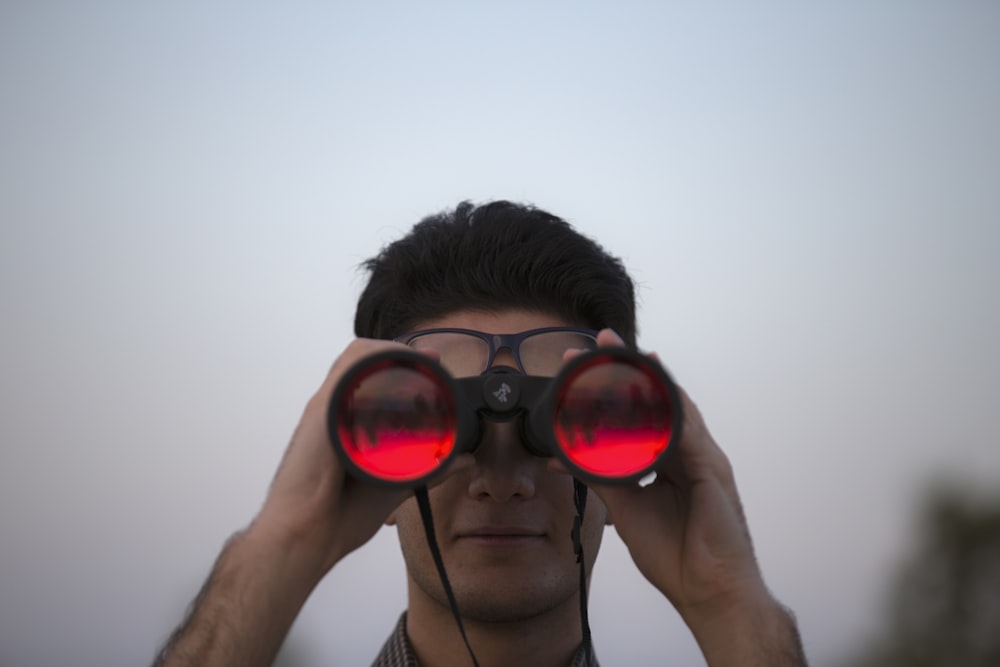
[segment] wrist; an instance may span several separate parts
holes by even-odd
[[[759,586],[726,599],[717,600],[697,610],[690,610],[682,616],[695,637],[709,666],[714,667],[740,666],[804,667],[806,663],[794,615],[768,592],[761,581]]]
[[[300,560],[278,542],[263,535],[253,527],[233,535],[222,550],[208,579],[196,598],[186,619],[168,640],[154,664],[158,667],[171,667],[194,664],[263,666],[271,664],[296,616],[315,585],[305,569],[300,569]]]
[[[239,537],[243,557],[256,559],[272,568],[271,576],[284,582],[284,586],[291,586],[295,589],[306,588],[308,595],[339,559],[331,556],[332,544],[323,538],[321,531],[291,524],[279,520],[262,512]]]

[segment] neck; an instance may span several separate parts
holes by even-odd
[[[463,617],[463,624],[471,646],[480,667],[490,667],[514,665],[535,665],[549,667],[568,667],[581,643],[581,630],[579,612],[579,598],[577,594],[557,607],[529,618],[500,621],[483,621]],[[453,667],[457,665],[473,665],[450,608],[411,590],[407,616],[407,634],[422,667]]]

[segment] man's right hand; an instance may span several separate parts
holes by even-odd
[[[394,509],[411,493],[408,489],[397,490],[371,484],[347,475],[343,465],[334,452],[327,430],[327,413],[331,396],[339,380],[350,367],[367,356],[400,345],[383,340],[357,339],[351,343],[334,363],[321,386],[307,404],[274,478],[263,506],[249,530],[312,557],[316,583],[342,558],[368,541]]]
[[[327,428],[327,413],[333,390],[346,371],[366,356],[400,345],[384,340],[355,339],[333,364],[322,385],[309,401],[289,443],[260,512],[248,528],[234,536],[225,547],[185,621],[173,634],[154,663],[158,667],[242,665],[271,665],[295,617],[317,584],[339,560],[368,541],[392,512],[412,491],[408,489],[398,490],[371,484],[350,476],[334,452]],[[442,478],[468,466],[472,457],[468,453],[457,457]]]

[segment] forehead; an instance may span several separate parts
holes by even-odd
[[[435,328],[465,328],[494,334],[516,333],[532,329],[555,326],[572,326],[565,319],[548,313],[515,309],[511,310],[489,311],[459,310],[442,317],[421,321],[412,330],[419,330]]]

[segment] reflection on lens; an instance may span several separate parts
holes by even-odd
[[[409,341],[408,345],[417,350],[431,350],[437,353],[439,361],[444,368],[455,377],[466,377],[478,375],[486,368],[489,355],[489,347],[486,341],[474,335],[455,332],[435,332],[416,337]]]
[[[612,359],[597,359],[567,381],[558,400],[555,417],[555,435],[562,450],[573,463],[591,474],[613,478],[627,477],[646,469],[654,463],[667,447],[673,427],[673,419],[669,392],[666,386],[645,368]]]
[[[356,378],[338,406],[338,436],[345,453],[354,464],[373,477],[396,482],[414,480],[433,472],[452,451],[455,443],[455,408],[447,388],[439,378],[420,368],[396,365],[392,360],[374,365]]]

